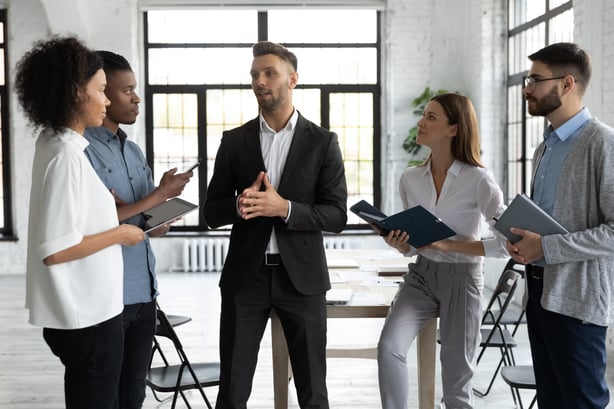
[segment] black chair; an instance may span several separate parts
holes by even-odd
[[[175,349],[178,359],[178,363],[169,365],[169,360],[163,355],[164,366],[150,367],[147,374],[146,383],[154,392],[173,393],[171,409],[175,408],[178,395],[181,395],[187,407],[192,408],[184,392],[191,389],[198,389],[207,407],[213,409],[203,389],[202,388],[219,385],[220,367],[219,362],[202,362],[194,363],[190,362],[183,348],[182,344],[166,314],[158,307],[157,314],[157,326],[154,344],[154,352],[162,352],[161,344],[157,338],[167,338]]]
[[[521,324],[526,324],[525,310],[521,308],[510,306],[503,315],[500,322],[506,329],[510,330],[511,335],[515,336],[518,329]],[[518,272],[521,276],[521,278],[525,278],[525,265],[521,264],[510,258],[503,269],[503,271],[510,270]],[[484,320],[483,325],[491,325],[493,324],[491,316],[487,316],[485,322]],[[495,310],[494,314],[496,314]]]
[[[516,365],[514,366],[506,366],[501,369],[501,375],[504,380],[512,389],[514,399],[514,403],[519,405],[520,409],[524,409],[520,393],[520,389],[536,390],[536,385],[533,367],[530,365]],[[536,402],[536,394],[535,394],[528,408],[529,409],[533,408]]]
[[[480,351],[477,358],[477,366],[486,352],[489,348],[495,348],[499,350],[500,354],[499,362],[487,388],[484,392],[474,388],[474,394],[480,397],[484,397],[489,393],[496,378],[502,366],[506,366],[515,365],[515,361],[511,350],[518,345],[509,330],[505,328],[501,321],[507,310],[512,300],[518,284],[521,274],[512,270],[504,270],[498,281],[497,285],[485,310],[483,315],[481,332],[482,340],[480,344]]]

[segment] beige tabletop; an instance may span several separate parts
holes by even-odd
[[[327,250],[327,257],[332,288],[351,288],[356,295],[347,305],[328,305],[327,310],[327,318],[385,318],[397,288],[390,281],[399,280],[401,272],[411,259],[402,257],[392,250],[369,249]],[[435,396],[435,374],[436,332],[437,320],[433,318],[420,333],[417,340],[419,405],[419,409],[433,409]],[[286,342],[280,322],[273,312],[271,319],[272,348],[275,409],[288,409],[288,385],[291,375]],[[376,358],[375,346],[371,348],[353,349],[327,349],[327,357],[347,357]],[[377,270],[398,271],[399,277],[380,277]]]

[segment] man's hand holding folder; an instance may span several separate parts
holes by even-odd
[[[519,194],[514,198],[505,211],[496,222],[494,227],[504,235],[509,241],[507,247],[509,253],[516,260],[524,264],[531,263],[542,258],[544,255],[541,240],[542,236],[568,233],[568,230],[537,205],[527,196],[523,194]]]

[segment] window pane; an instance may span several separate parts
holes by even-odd
[[[377,53],[375,48],[304,48],[290,50],[296,54],[298,61],[299,82],[303,84],[375,84],[377,80]]]
[[[544,47],[545,45],[545,22],[521,32],[510,38],[509,61],[509,75],[528,71],[532,62],[528,58],[529,55]]]
[[[208,90],[206,94],[206,105],[207,139],[206,143],[207,155],[207,166],[208,184],[213,173],[213,168],[215,159],[220,143],[223,131],[237,127],[258,115],[258,108],[256,100],[251,89],[245,90],[226,90],[218,89],[216,90]]]
[[[155,94],[153,98],[154,122],[153,138],[155,149],[153,162],[154,166],[153,173],[159,178],[166,171],[176,166],[179,171],[186,169],[198,159],[197,96],[194,94]],[[198,171],[194,171],[194,176],[183,192],[182,197],[194,203],[199,203],[198,180]],[[198,212],[192,212],[174,225],[198,224]]]
[[[344,160],[348,190],[348,204],[352,204],[359,200],[363,199],[373,203],[373,159],[374,155],[373,142],[374,131],[373,126],[373,93],[336,93],[330,95],[330,129],[338,135],[341,149]],[[361,222],[355,215],[348,213],[348,224],[356,224]]]
[[[546,12],[546,0],[509,0],[509,28],[512,29],[536,18],[542,15]]]
[[[571,42],[573,37],[573,28],[574,24],[573,15],[573,9],[571,9],[551,19],[549,29],[549,40],[550,44],[561,42]]]
[[[149,42],[154,43],[252,43],[257,36],[257,11],[252,10],[154,10],[147,13]]]
[[[293,93],[293,99],[294,105],[299,112],[305,117],[316,124],[321,125],[321,102],[320,104],[321,93],[319,89],[295,89]]]
[[[550,0],[549,3],[549,9],[551,10],[566,3],[570,2],[570,0]]]
[[[287,43],[375,43],[377,39],[377,26],[376,11],[372,10],[270,10],[268,16],[269,39],[274,42]]]
[[[162,85],[173,84],[251,84],[249,72],[253,58],[250,48],[180,48],[176,49],[162,48],[149,50],[149,83]]]

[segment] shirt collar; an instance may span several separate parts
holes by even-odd
[[[280,132],[284,131],[291,131],[295,129],[298,119],[298,110],[294,109],[292,114],[286,125]],[[274,134],[278,133],[270,128],[263,116],[261,112],[259,115],[260,127],[261,132],[268,132]]]
[[[544,133],[544,139],[548,140],[547,139],[552,136],[557,136],[561,141],[565,141],[578,131],[592,116],[590,112],[586,106],[584,108],[568,120],[555,130],[550,124]]]
[[[459,175],[461,168],[461,162],[455,159],[450,167],[447,171],[448,174],[455,176],[455,177]],[[430,159],[424,167],[424,175],[427,175],[432,174],[431,166],[432,162]]]

